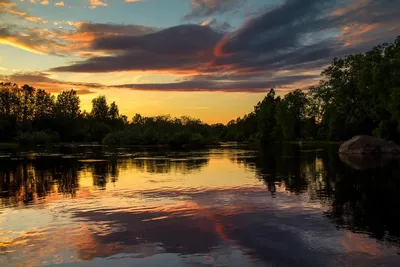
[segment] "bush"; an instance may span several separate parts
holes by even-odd
[[[27,132],[21,133],[13,140],[19,144],[28,145],[47,144],[59,142],[60,139],[57,133],[51,132],[46,132],[42,131],[40,132]]]
[[[95,122],[91,124],[88,133],[90,134],[90,138],[92,141],[101,142],[103,138],[113,131],[112,130],[110,126],[105,123],[101,122]]]
[[[216,140],[211,138],[207,139],[200,133],[193,133],[187,129],[181,131],[175,132],[165,132],[161,133],[153,129],[147,129],[143,132],[136,128],[132,128],[132,129],[124,131],[116,132],[108,134],[102,141],[103,145],[116,146],[148,145],[168,145],[173,148],[180,148],[184,146],[197,147],[203,147],[207,145],[216,143]]]

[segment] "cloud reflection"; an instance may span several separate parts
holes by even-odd
[[[3,214],[0,214],[0,224],[6,231],[1,232],[0,263],[16,263],[34,266],[59,263],[103,265],[125,261],[152,266],[164,266],[166,259],[174,266],[200,265],[257,266],[362,266],[385,264],[393,267],[398,259],[396,249],[400,244],[395,224],[398,220],[395,210],[380,211],[385,206],[396,203],[395,192],[399,185],[388,175],[399,170],[393,165],[388,169],[364,172],[349,169],[328,149],[298,148],[290,146],[270,148],[260,152],[235,149],[210,150],[194,153],[181,152],[164,154],[160,152],[132,154],[128,157],[117,157],[113,154],[103,154],[104,161],[92,153],[93,160],[83,160],[78,157],[16,162],[12,164],[1,164],[0,181],[1,196]],[[33,218],[49,218],[38,223],[38,219],[17,224],[19,228],[12,231],[6,223],[22,216]],[[378,172],[385,173],[386,177],[377,184]]]

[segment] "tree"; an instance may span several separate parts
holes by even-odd
[[[119,109],[116,103],[114,102],[112,102],[110,106],[109,111],[108,117],[112,120],[116,120],[120,118],[119,113]]]
[[[100,121],[104,121],[108,119],[109,117],[109,109],[110,109],[107,103],[107,100],[105,96],[98,96],[98,97],[93,99],[92,102],[92,109],[91,114],[94,119]],[[112,111],[115,112],[115,111],[116,110]]]
[[[255,108],[255,113],[257,117],[257,127],[259,136],[261,141],[269,141],[273,140],[277,137],[275,129],[276,127],[276,115],[275,117],[277,105],[281,98],[275,98],[275,90],[272,88],[263,101],[258,103]]]
[[[144,124],[144,120],[145,121],[141,114],[136,113],[134,117],[132,119],[132,123],[135,124]]]
[[[285,140],[294,140],[302,137],[302,128],[304,124],[306,119],[309,117],[307,113],[308,101],[307,95],[301,90],[298,89],[286,95],[279,105],[276,117],[278,128],[282,133]]]
[[[392,93],[395,88],[400,88],[400,36],[391,44],[383,44],[378,46],[363,54],[350,55],[341,59],[334,59],[331,65],[322,72],[324,78],[319,85],[313,89],[314,96],[321,100],[322,112],[321,123],[326,129],[327,138],[335,140],[341,140],[346,139],[358,134],[373,134],[382,138],[395,139],[399,140],[399,134],[394,130],[397,123],[393,116],[395,109],[391,108],[392,105],[388,105],[393,97]]]
[[[36,119],[52,117],[54,113],[55,103],[55,98],[45,91],[40,89],[36,90],[35,101],[34,118]]]
[[[75,90],[71,90],[69,91],[64,91],[57,96],[57,100],[55,106],[55,113],[59,116],[65,117],[71,119],[77,119],[80,114],[80,99]]]
[[[35,98],[34,93],[35,95],[35,88],[32,87],[28,85],[25,85],[21,87],[22,91],[22,102],[21,100],[22,108],[22,120],[24,121],[31,120],[33,115],[34,115],[35,102]]]
[[[400,132],[400,87],[398,88],[393,88],[391,93],[388,107],[392,115],[392,119],[396,121],[397,123],[398,129]]]
[[[0,83],[0,114],[13,115],[17,117],[20,115],[19,113],[21,105],[20,100],[21,100],[19,96],[20,92],[20,89],[17,84],[7,83]]]

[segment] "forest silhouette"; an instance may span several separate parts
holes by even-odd
[[[282,97],[276,95],[274,88],[254,107],[254,111],[226,124],[207,124],[197,119],[189,117],[174,118],[170,116],[145,117],[137,114],[130,120],[119,112],[116,102],[109,104],[105,96],[99,96],[93,99],[91,112],[82,111],[79,97],[75,90],[65,91],[55,96],[43,90],[34,88],[28,85],[19,86],[11,83],[0,83],[0,141],[5,142],[14,142],[22,144],[45,144],[63,142],[95,142],[116,146],[143,145],[168,145],[172,147],[180,147],[184,146],[199,147],[225,141],[259,141],[264,142],[306,140],[327,140],[338,141],[347,139],[359,134],[365,134],[400,142],[400,36],[392,43],[384,43],[365,53],[349,55],[343,58],[335,58],[332,62],[321,74],[322,78],[319,84],[306,90],[295,90]]]

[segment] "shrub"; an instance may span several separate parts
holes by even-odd
[[[13,140],[19,144],[28,145],[47,144],[59,142],[60,139],[57,133],[51,132],[46,132],[42,131],[40,132],[27,132],[21,133]]]

